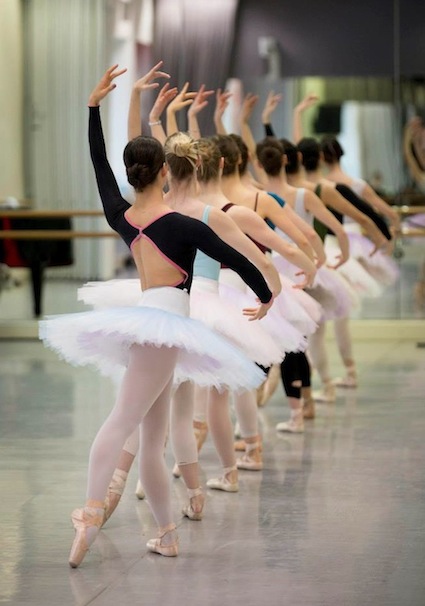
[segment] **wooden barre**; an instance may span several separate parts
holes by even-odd
[[[400,237],[424,237],[425,235],[425,228],[422,228],[406,227],[401,229]]]
[[[0,239],[23,240],[65,240],[77,238],[89,238],[118,237],[117,233],[112,231],[108,232],[89,231],[53,230],[0,230]]]
[[[425,213],[425,206],[411,206],[403,205],[401,206],[392,206],[393,210],[394,210],[400,214],[418,214]]]

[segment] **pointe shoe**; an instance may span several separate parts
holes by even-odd
[[[306,400],[303,405],[303,418],[308,420],[316,418],[315,417],[315,403],[312,397],[311,399]]]
[[[190,500],[189,505],[182,508],[183,515],[187,517],[191,520],[198,521],[202,520],[203,514],[204,499],[202,499],[202,506],[200,510],[196,511],[193,507],[192,503],[192,499],[201,496],[203,497],[203,492],[200,487],[195,489],[187,489],[188,495]]]
[[[207,481],[207,487],[212,489],[219,490],[227,492],[238,492],[239,488],[238,481],[231,482],[228,477],[232,472],[237,470],[237,466],[225,469],[225,472],[223,476],[219,478],[214,478]]]
[[[347,372],[346,376],[342,378],[338,378],[332,381],[332,384],[337,387],[348,388],[357,388],[357,380],[356,369],[354,365],[347,367]]]
[[[263,469],[263,464],[259,441],[254,443],[246,443],[246,452],[242,457],[237,459],[236,464],[238,469],[254,471],[259,471]]]
[[[177,479],[181,477],[181,472],[179,467],[177,463],[175,463],[175,464],[172,471],[172,475]]]
[[[69,564],[72,568],[76,568],[80,565],[103,524],[104,516],[104,508],[84,507],[76,509],[72,512],[71,517],[76,533],[71,549],[69,557]],[[87,533],[91,528],[93,531],[88,541]]]
[[[117,507],[122,495],[127,481],[128,473],[117,468],[114,472],[111,482],[108,489],[108,493],[105,502],[105,511],[104,520],[102,526],[109,519]]]
[[[319,391],[313,391],[313,399],[318,402],[326,402],[330,403],[335,402],[336,398],[335,386],[333,384],[330,380],[323,384],[323,389]]]
[[[206,422],[202,421],[198,421],[194,420],[193,423],[193,427],[197,445],[198,452],[200,451],[206,439],[208,432],[208,426]]]
[[[287,422],[281,422],[276,425],[276,430],[281,432],[292,433],[304,433],[304,424],[302,416],[299,418],[292,418]]]
[[[158,533],[158,537],[155,539],[150,539],[147,543],[147,547],[150,552],[157,553],[166,557],[174,557],[178,555],[178,549],[179,545],[178,538],[176,531],[176,525],[173,523],[165,527],[159,529]],[[167,534],[173,532],[174,532],[176,536],[174,541],[168,544],[163,544],[162,540]]]
[[[145,493],[144,491],[141,483],[140,480],[138,480],[135,492],[135,494],[139,500],[143,500],[145,497]]]

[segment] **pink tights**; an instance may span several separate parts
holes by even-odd
[[[167,526],[172,520],[170,479],[164,458],[164,445],[167,435],[173,375],[178,353],[178,348],[133,345],[130,349],[129,361],[114,408],[100,429],[92,445],[89,459],[87,500],[104,501],[112,475],[116,467],[122,449],[126,440],[140,424],[141,443],[140,448],[140,478],[153,514],[159,527]]]

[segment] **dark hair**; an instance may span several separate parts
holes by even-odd
[[[240,154],[238,169],[240,175],[244,175],[246,172],[249,159],[249,151],[247,146],[243,140],[241,136],[236,134],[232,133],[229,135],[237,145],[239,150]]]
[[[166,140],[164,146],[166,161],[169,167],[172,177],[179,181],[194,177],[194,173],[199,158],[197,142],[191,138],[188,134],[182,132],[178,132],[169,136]]]
[[[216,135],[212,138],[218,147],[221,155],[224,159],[223,175],[226,176],[235,173],[237,169],[240,157],[239,149],[236,143],[231,136],[227,135]]]
[[[283,149],[287,159],[287,164],[286,162],[285,169],[287,174],[295,174],[298,172],[300,163],[299,161],[298,150],[296,146],[287,139],[279,139],[279,141],[283,147]]]
[[[299,141],[297,147],[302,155],[302,161],[303,165],[307,171],[313,171],[317,169],[319,165],[320,157],[320,147],[318,142],[313,138],[304,138]]]
[[[154,182],[165,161],[165,156],[163,148],[156,138],[145,136],[140,136],[129,141],[124,149],[123,158],[126,169],[128,182],[139,192],[143,191],[146,187]]]
[[[335,137],[331,136],[324,136],[321,141],[321,149],[324,155],[325,162],[329,164],[333,163],[338,162],[343,155],[344,151],[340,143]]]
[[[210,138],[202,138],[198,140],[198,152],[201,163],[197,175],[199,181],[203,182],[207,182],[218,179],[220,174],[220,167],[221,153],[216,143]]]
[[[279,175],[282,167],[284,152],[282,144],[274,137],[267,137],[256,144],[256,154],[259,161],[268,175],[273,176]]]

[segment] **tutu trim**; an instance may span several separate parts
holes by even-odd
[[[120,307],[49,317],[39,323],[39,335],[45,345],[58,353],[60,357],[77,366],[93,365],[105,375],[110,375],[127,366],[130,347],[135,344],[162,347],[176,347],[180,349],[174,377],[176,385],[187,380],[202,386],[212,386],[220,390],[227,389],[237,391],[256,388],[264,379],[264,373],[236,347],[212,331],[202,323],[187,317],[189,310],[189,295],[184,291],[171,287],[162,287],[143,291],[138,307]]]

